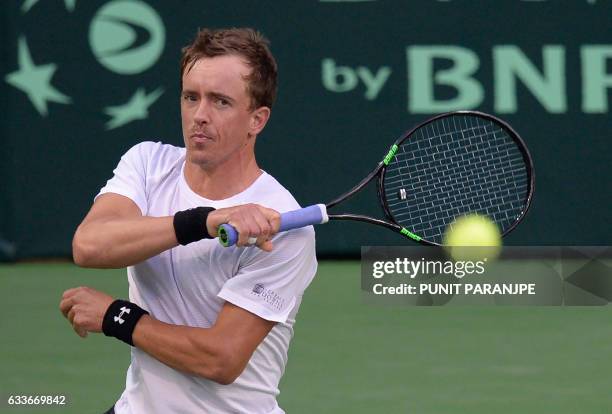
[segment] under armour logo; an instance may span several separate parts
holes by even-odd
[[[120,323],[118,324],[122,324],[126,321],[121,317],[125,314],[124,313],[130,314],[130,308],[128,308],[125,306],[124,306],[120,308],[121,311],[119,315],[114,317],[114,321]]]

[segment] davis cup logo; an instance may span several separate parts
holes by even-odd
[[[113,74],[111,78],[116,79],[116,75],[138,75],[153,67],[159,59],[164,49],[166,36],[164,24],[160,16],[150,5],[140,0],[114,0],[106,3],[95,13],[89,25],[88,41],[91,52],[99,64]],[[41,50],[41,46],[32,45],[28,33],[21,33],[16,41],[17,55],[16,62],[9,64],[10,71],[3,76],[5,82],[24,93],[40,116],[44,118],[50,116],[49,103],[80,106],[82,96],[72,96],[67,93],[68,88],[66,84],[58,84],[57,72],[62,72],[66,61],[62,61],[62,55],[54,59],[38,56],[36,50]],[[103,102],[98,110],[108,118],[103,127],[107,130],[116,129],[135,121],[148,119],[149,109],[165,91],[163,86],[136,84],[136,80],[132,80],[133,87],[132,91],[122,88]],[[27,14],[40,0],[25,0],[21,8],[22,13]],[[68,12],[78,14],[75,0],[64,0]],[[101,78],[102,83],[110,82]],[[83,35],[76,32],[75,36]]]
[[[119,74],[128,75],[141,73],[152,66],[159,58],[163,50],[165,42],[165,29],[162,21],[157,12],[147,4],[139,1],[127,0],[119,0],[108,3],[99,9],[91,23],[89,31],[89,40],[92,51],[99,63],[108,69]]]

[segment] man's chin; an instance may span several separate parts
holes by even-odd
[[[211,161],[210,156],[203,151],[198,151],[188,150],[186,155],[186,159],[189,163],[197,165],[203,167],[210,165]]]

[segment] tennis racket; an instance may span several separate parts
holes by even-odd
[[[428,245],[441,245],[444,232],[457,216],[473,213],[486,215],[497,224],[503,237],[511,232],[525,216],[532,199],[534,188],[533,162],[524,141],[507,123],[491,115],[474,111],[458,111],[438,115],[409,130],[392,145],[389,151],[373,170],[353,188],[326,204],[318,204],[281,214],[280,232],[311,225],[325,223],[331,220],[355,220],[385,227],[417,242]],[[381,219],[358,214],[329,214],[328,211],[357,193],[376,177],[378,184],[378,196],[385,218]],[[236,231],[229,223],[219,227],[219,240],[224,247],[234,245],[239,237]]]

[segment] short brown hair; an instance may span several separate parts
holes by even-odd
[[[205,57],[211,57],[227,55],[234,55],[244,58],[251,69],[251,73],[246,77],[247,85],[247,92],[251,98],[251,110],[263,106],[272,107],[276,97],[277,85],[277,64],[269,49],[269,41],[260,33],[250,28],[231,28],[229,29],[200,29],[192,43],[182,49],[181,70],[181,84],[185,71],[189,71],[198,60]]]

